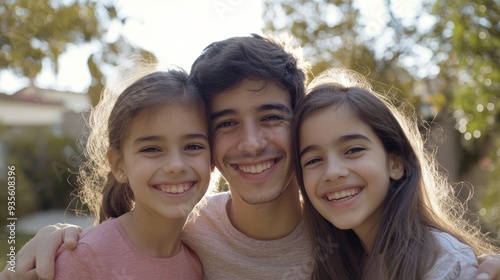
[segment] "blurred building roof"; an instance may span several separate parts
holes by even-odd
[[[89,108],[91,105],[90,97],[86,94],[77,93],[68,91],[60,91],[48,89],[44,89],[31,86],[22,89],[17,92],[13,94],[14,97],[20,99],[32,100],[42,102],[59,102],[63,104],[67,109],[77,113],[81,112]]]
[[[3,94],[0,93],[0,122],[8,126],[28,126],[33,125],[58,126],[62,125],[67,115],[73,113],[81,115],[86,110],[90,107],[90,99],[87,94],[42,89],[34,87],[27,87],[11,95]]]

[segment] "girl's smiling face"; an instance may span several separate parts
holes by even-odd
[[[313,205],[322,216],[339,229],[353,229],[367,247],[370,243],[370,237],[375,234],[388,190],[390,179],[399,179],[403,173],[403,167],[397,156],[391,154],[387,154],[379,138],[372,129],[347,109],[330,106],[320,110],[307,117],[302,123],[299,136],[300,146],[300,163],[303,174],[303,179],[306,192]]]
[[[206,192],[210,181],[211,165],[207,120],[202,113],[189,107],[180,105],[170,105],[135,119],[131,125],[124,142],[122,154],[115,150],[110,154],[115,176],[121,183],[128,183],[132,189],[134,194],[135,207],[134,211],[171,219],[185,218]]]

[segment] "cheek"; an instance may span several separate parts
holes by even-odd
[[[307,194],[310,198],[315,196],[315,194],[318,182],[317,180],[317,176],[315,176],[313,171],[309,170],[305,171],[303,171],[303,179],[304,187],[306,191]]]
[[[211,159],[209,154],[202,156],[196,160],[195,164],[197,169],[200,174],[200,176],[203,180],[210,181],[211,169]]]
[[[387,185],[390,181],[390,176],[389,172],[388,163],[386,165],[380,164],[376,164],[379,162],[367,162],[363,167],[364,170],[366,170],[367,174],[373,178],[379,178],[380,181],[387,182]],[[380,162],[383,160],[379,161]]]
[[[269,130],[267,134],[266,133],[266,138],[270,140],[268,141],[276,142],[282,144],[279,146],[289,146],[291,149],[291,143],[290,139],[291,135],[291,132],[289,128],[284,126],[285,127],[279,127],[273,130]]]
[[[291,140],[290,142],[291,135],[291,131],[288,126],[282,125],[277,126],[261,127],[258,131],[259,137],[267,143],[275,146],[282,147],[291,148]]]
[[[126,171],[128,176],[136,176],[136,174],[141,174],[143,169],[149,170],[151,167],[151,162],[140,158],[136,159],[130,159],[126,158],[124,162],[124,166],[123,167]]]
[[[234,136],[227,134],[222,135],[222,133],[215,133],[211,139],[212,143],[211,145],[212,151],[220,151],[229,148],[233,143],[237,142],[237,141]]]

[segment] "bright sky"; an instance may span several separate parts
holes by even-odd
[[[225,39],[234,36],[245,36],[251,33],[261,33],[262,24],[262,1],[234,0],[186,0],[182,1],[172,0],[159,1],[151,0],[134,1],[130,0],[117,0],[116,6],[122,16],[131,18],[123,28],[110,26],[111,33],[122,32],[130,41],[155,54],[162,65],[177,65],[189,71],[190,65],[206,46],[212,42]],[[67,54],[63,55],[60,60],[60,74],[55,78],[49,67],[45,67],[41,74],[37,78],[37,86],[79,92],[84,92],[88,85],[90,78],[87,68],[86,61],[92,50],[90,46],[84,47],[72,47]],[[383,6],[384,0],[357,0],[365,19],[372,22],[367,29],[369,34],[377,34],[385,25],[384,19],[387,15]],[[7,71],[1,71],[0,76],[0,91],[10,94],[28,85],[27,79],[20,78]],[[399,0],[393,2],[393,9],[404,17],[413,17],[419,10],[420,6],[419,1],[413,1],[413,4],[407,3],[412,1]]]
[[[262,9],[260,1],[227,0],[185,0],[181,1],[173,0],[160,1],[150,0],[133,1],[129,0],[118,0],[116,6],[122,16],[130,18],[122,30],[116,30],[116,27],[110,27],[123,34],[134,43],[156,55],[162,65],[175,65],[180,66],[189,71],[190,65],[202,51],[204,47],[214,41],[221,40],[234,36],[244,36],[253,33],[261,33],[262,23]],[[49,67],[37,77],[37,86],[82,92],[87,88],[90,78],[86,63],[91,47],[82,48],[72,47],[69,52],[60,59],[60,72],[57,78],[49,71]],[[3,71],[0,75],[0,92],[12,93],[26,86],[28,81],[18,77],[9,72]]]

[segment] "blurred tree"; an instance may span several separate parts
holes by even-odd
[[[497,93],[500,87],[500,2],[495,0],[468,1],[464,0],[452,1],[445,0],[421,1],[421,10],[412,18],[403,18],[398,13],[402,1],[385,0],[385,7],[370,12],[373,17],[370,21],[360,13],[362,2],[351,0],[325,0],[307,1],[265,0],[264,17],[265,24],[264,32],[278,33],[282,31],[290,32],[298,41],[297,45],[303,46],[305,58],[314,64],[313,75],[329,67],[341,66],[358,71],[374,81],[375,90],[384,92],[395,89],[397,98],[406,98],[430,121],[454,121],[459,133],[446,135],[460,144],[453,154],[461,164],[456,177],[457,181],[467,180],[480,169],[490,179],[484,182],[489,187],[473,186],[484,190],[482,214],[491,227],[500,231],[500,217],[494,213],[500,213],[500,190],[500,143],[499,139],[500,99]]]
[[[215,184],[215,192],[224,192],[229,191],[229,187],[227,181],[224,179],[222,175],[220,175],[217,180]],[[212,176],[214,176],[213,174]]]
[[[66,209],[73,199],[71,195],[76,187],[76,173],[78,169],[79,159],[71,158],[82,153],[73,152],[77,149],[74,138],[66,135],[58,136],[54,136],[50,128],[46,127],[18,127],[6,129],[0,138],[4,149],[5,162],[15,166],[18,191],[15,193],[20,197],[16,204],[23,212],[19,211],[19,215],[26,214],[34,210],[44,210],[56,208]],[[38,141],[33,141],[33,139],[38,139]]]
[[[500,0],[492,0],[468,1],[462,0],[437,0],[432,7],[432,12],[436,17],[436,24],[424,42],[433,47],[435,61],[440,68],[439,78],[445,81],[443,91],[456,122],[456,127],[460,133],[460,139],[463,149],[461,164],[461,171],[466,174],[475,171],[481,173],[485,187],[482,192],[481,213],[484,219],[490,223],[500,236],[500,137],[500,98],[498,94],[500,87]]]
[[[42,69],[44,63],[49,62],[54,72],[58,72],[59,57],[71,47],[86,44],[96,51],[88,57],[88,65],[91,77],[91,84],[88,89],[93,105],[97,104],[104,82],[104,70],[107,65],[115,65],[123,58],[133,53],[141,52],[149,58],[154,58],[153,54],[132,45],[118,33],[114,34],[110,30],[117,31],[117,28],[109,28],[126,23],[127,18],[120,18],[116,9],[111,1],[83,0],[72,0],[68,1],[56,0],[42,0],[38,1],[26,0],[5,0],[0,2],[0,70],[9,70],[21,76],[27,77],[33,82]]]
[[[391,90],[397,90],[393,94],[410,99],[414,102],[419,102],[414,96],[408,94],[413,85],[413,78],[399,62],[400,56],[405,53],[405,49],[401,45],[402,37],[394,35],[390,38],[394,43],[381,53],[373,47],[378,39],[376,36],[371,37],[366,35],[367,30],[378,28],[372,25],[375,23],[363,22],[360,12],[352,0],[316,1],[299,0],[299,1],[272,0],[265,1],[264,16],[265,23],[264,31],[276,34],[285,30],[298,40],[297,44],[303,47],[304,57],[313,64],[312,74],[315,75],[332,66],[342,66],[356,71],[365,75],[374,82],[374,86],[380,91],[387,92]],[[378,22],[377,25],[386,25],[386,22]],[[414,31],[401,30],[409,33]]]
[[[20,158],[13,158],[9,156],[12,161],[4,161],[0,163],[5,173],[0,176],[0,185],[5,187],[1,189],[2,194],[0,197],[0,205],[8,205],[8,187],[7,175],[8,167],[16,169],[14,170],[15,185],[13,186],[15,191],[15,204],[16,208],[15,211],[16,217],[20,217],[26,214],[28,214],[36,210],[36,195],[33,193],[31,184],[27,178],[26,174],[21,170],[19,168]],[[9,128],[0,122],[0,156],[6,156],[10,152],[5,153],[3,149],[6,145],[5,141],[7,140],[5,136],[8,134]],[[0,213],[0,220],[1,218],[0,226],[5,226],[8,220],[7,219],[9,216],[7,206]]]

